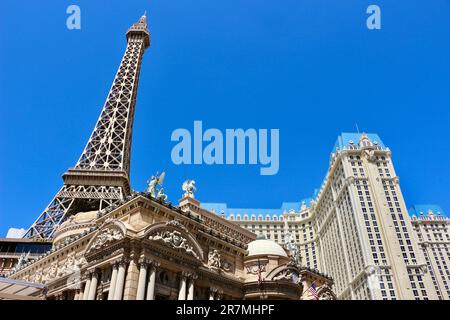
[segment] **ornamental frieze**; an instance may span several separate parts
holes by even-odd
[[[180,221],[176,220],[171,220],[167,222],[166,221],[166,226],[172,226],[178,228],[187,232],[189,231],[186,228]]]
[[[80,271],[82,265],[86,263],[86,259],[80,254],[73,252],[68,255],[66,260],[62,264],[57,261],[52,262],[50,266],[44,271],[40,270],[30,277],[30,280],[34,282],[47,283],[59,278],[75,273]]]

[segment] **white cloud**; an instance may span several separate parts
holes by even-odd
[[[25,234],[26,230],[22,228],[18,229],[19,228],[10,228],[7,233],[6,238],[23,238],[21,237]]]

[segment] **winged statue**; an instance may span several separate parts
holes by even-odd
[[[151,196],[155,198],[156,198],[159,192],[157,189],[157,186],[162,186],[165,176],[165,172],[162,172],[159,176],[157,172],[156,175],[152,175],[151,179],[148,181],[147,182],[148,185],[146,190],[145,191],[145,192],[150,193]]]

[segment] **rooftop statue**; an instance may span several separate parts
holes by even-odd
[[[182,188],[182,190],[185,191],[184,196],[185,197],[195,198],[194,197],[194,191],[196,191],[195,182],[195,180],[187,180],[183,183]]]
[[[162,172],[158,177],[158,173],[155,174],[157,175],[152,175],[151,179],[148,181],[147,182],[148,186],[145,192],[150,194],[152,197],[157,198],[159,193],[160,193],[160,190],[156,190],[158,186],[162,186],[165,176],[165,172]],[[164,195],[164,190],[162,192]]]
[[[295,242],[291,234],[292,233],[287,232],[285,236],[284,243],[287,250],[288,250],[292,260],[292,263],[297,266],[301,266],[301,260],[300,251],[298,246]]]
[[[164,190],[165,189],[161,187],[158,192],[157,195],[157,199],[164,201],[166,201],[168,197],[165,193]]]
[[[29,251],[26,255],[24,251],[19,258],[17,263],[16,264],[13,269],[13,271],[16,271],[22,268],[22,267],[29,259],[30,252]]]

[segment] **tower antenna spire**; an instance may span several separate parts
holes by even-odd
[[[355,123],[356,128],[358,135],[360,133],[359,128],[357,123]]]

